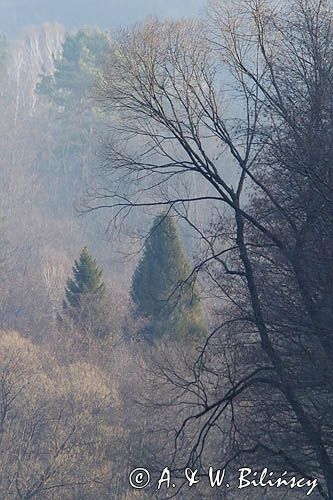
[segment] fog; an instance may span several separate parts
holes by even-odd
[[[171,0],[167,2],[162,0],[72,0],[0,0],[0,31],[12,35],[17,35],[24,27],[40,24],[44,22],[55,22],[63,24],[68,29],[76,29],[84,25],[98,26],[104,29],[121,26],[144,19],[147,16],[166,17],[196,16],[205,4],[204,0]]]

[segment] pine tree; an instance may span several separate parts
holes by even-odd
[[[96,78],[99,74],[103,66],[103,59],[108,46],[109,40],[107,34],[99,30],[94,30],[87,28],[83,28],[74,34],[66,34],[61,57],[55,60],[55,71],[51,75],[47,73],[43,74],[40,82],[37,87],[38,93],[45,96],[64,111],[81,109],[83,100],[85,110],[89,109],[92,105],[92,100],[87,100],[87,95]]]
[[[68,278],[65,293],[65,299],[63,302],[63,311],[65,316],[71,319],[76,329],[82,333],[96,337],[104,337],[109,334],[110,326],[108,323],[108,313],[106,303],[104,302],[105,290],[105,285],[102,280],[102,270],[98,268],[96,261],[88,252],[86,246],[81,252],[80,256],[78,261],[74,261],[73,272],[73,278]]]
[[[150,232],[145,244],[143,255],[133,276],[131,292],[131,296],[135,306],[136,314],[147,319],[148,325],[142,330],[142,334],[147,338],[152,340],[163,337],[169,339],[180,340],[193,345],[198,343],[205,333],[205,330],[198,291],[195,285],[195,278],[191,277],[191,267],[187,259],[186,254],[178,233],[175,221],[171,216],[162,215],[155,218]]]
[[[74,203],[73,192],[76,198],[86,192],[92,170],[91,166],[95,161],[94,151],[96,151],[99,134],[103,126],[100,114],[96,110],[96,102],[91,97],[92,86],[102,70],[104,57],[109,41],[107,34],[99,30],[84,28],[73,34],[67,34],[63,46],[62,54],[54,61],[55,70],[51,74],[45,69],[37,88],[39,95],[44,97],[47,105],[48,115],[52,128],[53,145],[47,160],[43,165],[44,173],[48,170],[50,176],[59,170],[57,186],[50,194],[54,203],[54,210],[63,216]]]

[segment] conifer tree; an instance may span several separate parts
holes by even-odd
[[[162,215],[155,218],[150,232],[145,244],[143,255],[133,276],[131,292],[131,296],[135,306],[136,314],[147,319],[148,323],[142,331],[142,335],[151,340],[163,337],[168,339],[184,341],[193,345],[197,344],[206,332],[205,330],[198,291],[195,285],[195,278],[191,276],[191,267],[189,263],[174,220],[171,216]]]
[[[62,54],[54,60],[55,69],[51,74],[45,69],[37,86],[37,91],[39,95],[44,97],[48,107],[48,114],[52,127],[53,146],[47,161],[43,165],[44,171],[48,170],[50,176],[61,167],[59,172],[57,186],[50,194],[54,202],[54,209],[64,215],[72,205],[77,197],[86,192],[92,170],[91,166],[95,161],[94,152],[97,147],[97,138],[101,132],[102,122],[99,115],[96,111],[95,102],[91,97],[91,88],[103,68],[103,60],[109,41],[107,34],[97,29],[82,28],[74,34],[67,34],[63,46]]]
[[[93,84],[103,65],[103,58],[109,42],[107,34],[97,29],[82,28],[76,34],[66,34],[61,57],[55,60],[55,70],[53,74],[44,73],[37,87],[38,93],[45,96],[52,101],[65,112],[73,109],[82,108],[82,100],[87,111],[92,106],[92,102],[86,99],[89,90]]]
[[[83,295],[87,293],[91,293],[101,298],[105,291],[105,286],[103,282],[101,282],[102,271],[97,267],[96,260],[92,258],[88,252],[87,247],[84,247],[80,254],[79,261],[74,261],[73,274],[73,279],[67,279],[66,298],[65,304],[76,307],[78,306]]]
[[[105,285],[102,280],[102,270],[98,268],[96,261],[88,252],[85,246],[80,255],[79,260],[74,262],[73,271],[73,278],[68,278],[65,293],[65,299],[63,302],[63,311],[65,316],[73,321],[74,327],[82,333],[98,337],[105,337],[109,332],[110,326],[108,323],[108,313],[106,304],[104,300],[105,292]]]

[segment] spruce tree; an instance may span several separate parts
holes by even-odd
[[[85,246],[81,252],[78,262],[74,260],[73,273],[73,278],[68,278],[65,293],[65,299],[63,302],[63,311],[65,316],[71,319],[76,329],[82,333],[96,337],[104,337],[109,333],[108,314],[106,303],[104,302],[105,290],[105,285],[102,280],[102,270],[98,268],[96,261],[88,252]]]
[[[141,332],[147,339],[154,340],[163,337],[167,339],[178,340],[194,345],[198,343],[205,333],[205,330],[199,296],[194,277],[191,277],[191,267],[189,263],[174,220],[171,216],[161,215],[155,218],[150,233],[146,240],[143,255],[134,274],[132,282],[131,295],[138,316],[146,318],[148,323]]]

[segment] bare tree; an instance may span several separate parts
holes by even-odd
[[[205,268],[227,303],[223,340],[217,347],[224,356],[222,370],[227,372],[214,394],[205,391],[196,411],[184,420],[179,436],[190,422],[202,422],[190,458],[191,463],[200,463],[207,436],[226,413],[232,414],[231,432],[238,433],[234,423],[235,405],[248,400],[258,409],[265,407],[265,426],[269,426],[269,407],[264,401],[269,390],[269,404],[278,409],[284,423],[275,442],[273,429],[261,443],[258,431],[235,444],[235,456],[260,451],[279,458],[297,473],[323,477],[322,495],[333,499],[332,431],[332,393],[329,382],[332,371],[332,340],[330,335],[332,296],[332,170],[332,73],[333,69],[332,14],[329,3],[321,0],[296,0],[287,5],[258,0],[247,0],[227,9],[222,1],[211,2],[206,19],[201,22],[169,21],[162,23],[152,20],[121,33],[118,42],[112,45],[96,97],[105,111],[113,113],[111,138],[105,149],[103,187],[94,195],[90,209],[111,208],[116,218],[136,207],[168,206],[184,216],[206,245],[207,255],[192,272]],[[220,214],[224,206],[222,226],[218,223],[215,235],[187,217],[186,206],[201,203],[206,209],[209,202]],[[186,191],[186,178],[194,175],[200,180],[195,195]],[[239,357],[234,341],[229,352],[226,339],[235,330],[242,349]],[[211,334],[198,361],[200,373],[207,364],[202,361],[215,334]],[[294,432],[299,438],[297,448],[289,442]],[[198,374],[189,385],[202,384]],[[225,352],[232,357],[232,366],[227,363]],[[238,325],[233,331],[230,324]],[[257,429],[260,424],[256,414]]]
[[[109,446],[114,445],[115,439],[114,431],[115,419],[111,422],[111,408],[114,415],[117,404],[114,393],[102,371],[83,361],[76,362],[61,366],[45,347],[42,349],[23,338],[15,332],[2,332],[0,342],[1,369],[0,374],[0,438],[1,458],[0,489],[2,498],[18,498],[23,499],[40,498],[78,498],[108,497],[113,491],[110,482],[112,466],[107,456]]]

